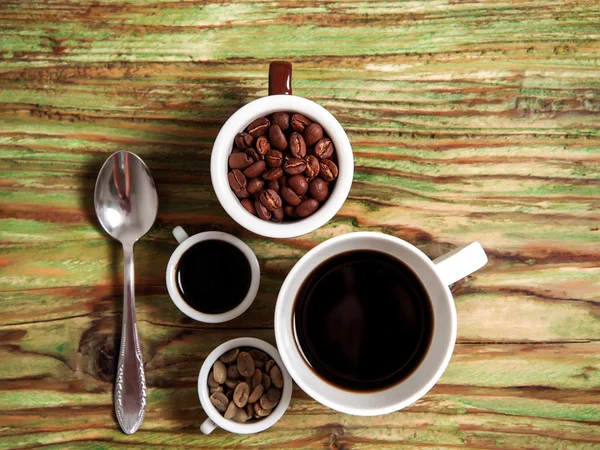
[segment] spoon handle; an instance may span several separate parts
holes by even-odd
[[[134,281],[133,245],[124,245],[124,298],[121,342],[115,391],[115,410],[118,421],[123,431],[128,434],[134,434],[142,424],[145,414],[146,400],[146,386],[142,356],[138,339],[135,308]]]

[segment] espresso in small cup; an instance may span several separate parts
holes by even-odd
[[[432,340],[434,325],[433,306],[425,288],[417,275],[403,262],[389,254],[371,250],[354,250],[339,254],[322,262],[307,276],[296,297],[293,316],[297,342],[302,354],[314,372],[325,381],[339,388],[351,391],[368,392],[386,389],[407,379],[419,366],[427,354]]]
[[[239,248],[223,240],[214,239],[201,241],[193,245],[184,252],[176,267],[176,279],[178,291],[185,302],[196,311],[207,314],[220,314],[231,310],[238,306],[244,299],[249,291],[252,275],[250,264],[246,256]]]

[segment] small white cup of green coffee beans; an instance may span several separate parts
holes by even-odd
[[[249,434],[262,431],[272,426],[282,417],[290,403],[292,391],[292,380],[285,367],[276,348],[263,340],[247,337],[243,337],[228,341],[220,345],[209,354],[201,368],[198,380],[198,395],[203,408],[208,417],[201,425],[201,432],[208,435],[218,427],[234,433]]]

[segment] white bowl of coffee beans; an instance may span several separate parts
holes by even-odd
[[[244,434],[259,432],[273,425],[283,416],[290,402],[292,389],[292,382],[275,347],[261,340],[253,338],[239,338],[224,343],[211,352],[203,364],[199,375],[198,390],[202,406],[209,418],[201,425],[201,431],[206,434],[212,432],[217,426],[232,432]]]
[[[301,97],[277,95],[258,99],[241,108],[224,125],[215,142],[211,162],[211,176],[217,197],[228,214],[244,227],[260,235],[280,238],[297,236],[313,231],[326,223],[338,212],[347,197],[351,186],[354,166],[351,146],[347,136],[340,124],[329,112],[319,105]]]

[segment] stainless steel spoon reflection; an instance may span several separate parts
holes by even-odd
[[[114,238],[122,243],[124,254],[124,295],[122,333],[115,392],[115,410],[118,421],[123,431],[128,434],[133,434],[138,430],[144,419],[146,404],[146,387],[142,356],[138,339],[135,310],[134,281],[133,246],[152,226],[156,218],[158,207],[158,198],[155,184],[148,168],[138,156],[126,151],[120,151],[110,156],[101,168],[96,183],[94,195],[95,210],[102,227]]]

